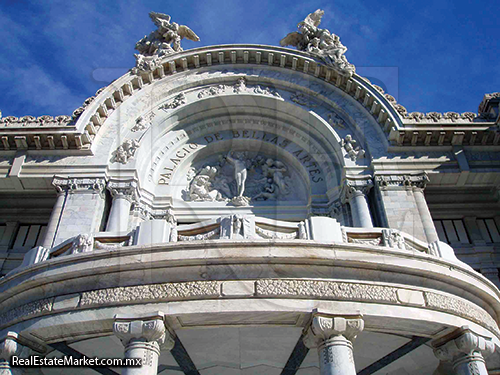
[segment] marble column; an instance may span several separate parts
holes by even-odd
[[[135,181],[128,181],[124,182],[120,181],[109,181],[107,187],[110,192],[113,199],[109,216],[107,223],[106,230],[108,232],[123,232],[128,231],[128,226],[131,206],[133,201],[136,200],[137,192],[137,186]]]
[[[138,358],[142,359],[142,365],[139,367],[125,367],[122,371],[122,375],[157,375],[158,361],[160,353],[160,349],[171,350],[174,345],[174,341],[170,334],[166,329],[164,322],[164,315],[160,312],[147,315],[138,315],[133,317],[126,315],[116,315],[113,330],[115,334],[122,342],[125,348],[125,353],[124,358],[129,359]]]
[[[353,222],[354,227],[372,228],[373,224],[370,212],[369,203],[368,205],[367,195],[369,191],[373,186],[371,179],[360,179],[358,180],[345,178],[342,194],[342,203],[348,202],[350,204]]]
[[[493,342],[475,333],[466,326],[457,330],[444,338],[442,338],[433,343],[434,349],[434,353],[439,360],[452,363],[453,369],[455,375],[487,375],[488,373],[483,356],[492,354],[495,348]]]
[[[440,240],[439,239],[433,220],[426,201],[423,191],[426,184],[420,184],[413,187],[413,192],[416,205],[421,218],[425,235],[428,243],[432,243]]]
[[[24,373],[23,367],[11,367],[11,361],[13,356],[25,358],[31,353],[31,350],[27,347],[18,343],[18,334],[14,332],[7,332],[5,336],[0,339],[0,375],[19,375]]]
[[[313,319],[304,339],[305,345],[310,348],[317,348],[319,357],[320,375],[356,375],[355,365],[354,363],[352,342],[356,337],[364,328],[364,322],[360,315],[346,316],[337,316],[327,315],[320,313],[313,313]]]
[[[57,197],[56,202],[52,210],[50,218],[48,223],[46,232],[45,237],[41,245],[45,248],[49,249],[53,247],[55,237],[63,210],[66,197],[68,191],[67,186],[61,184],[59,179],[54,179],[52,184],[55,188],[57,192]]]

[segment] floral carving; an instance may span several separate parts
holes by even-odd
[[[306,106],[311,108],[316,107],[318,105],[311,101],[309,97],[302,93],[298,92],[295,93],[290,96],[290,100],[302,106]]]
[[[162,109],[167,110],[174,109],[179,107],[182,105],[186,104],[186,98],[184,94],[182,93],[180,93],[171,101],[170,102],[159,107],[158,109]]]
[[[400,104],[395,104],[394,107],[399,114],[403,117],[406,117],[407,115],[407,111],[405,107]]]
[[[436,112],[429,112],[431,113],[427,113],[427,116],[426,114],[425,118],[433,120],[435,122],[437,122],[444,116],[440,113]]]
[[[453,122],[454,122],[459,119],[460,119],[460,115],[458,113],[454,112],[447,112],[444,114],[444,118]]]
[[[461,118],[463,119],[470,120],[468,121],[473,122],[473,120],[478,116],[475,113],[471,112],[465,112],[461,114]]]
[[[151,124],[151,123],[147,121],[141,116],[139,116],[136,120],[136,122],[134,126],[131,129],[132,132],[136,132],[145,130],[149,128]]]
[[[209,96],[213,96],[221,94],[225,89],[225,86],[223,85],[215,85],[217,86],[212,86],[204,89],[199,92],[198,94],[198,98],[201,98],[199,99]]]
[[[53,298],[46,298],[19,306],[4,313],[0,315],[0,326],[4,326],[4,325],[20,318],[25,318],[34,315],[38,315],[47,312],[51,312],[53,303]]]
[[[407,118],[415,120],[417,122],[419,122],[425,118],[425,115],[423,113],[417,112],[413,112],[409,114],[408,114]]]

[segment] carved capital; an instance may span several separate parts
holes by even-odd
[[[483,357],[492,354],[495,349],[493,342],[489,339],[483,337],[470,330],[466,325],[454,332],[450,335],[438,341],[434,350],[435,356],[440,360],[453,362],[454,366],[458,365],[465,360],[472,361],[476,360],[483,361]],[[442,344],[445,339],[449,339],[446,343]]]
[[[138,201],[138,197],[137,182],[133,181],[109,181],[106,188],[110,191],[111,195],[114,199],[117,198],[121,198],[125,199],[131,203]]]
[[[369,192],[372,187],[373,187],[373,183],[371,177],[354,178],[350,178],[347,177],[343,179],[343,183],[341,195],[341,199],[342,203],[348,202],[353,198],[357,196],[366,196]]]
[[[412,189],[424,189],[429,181],[428,175],[424,172],[418,172],[420,173],[406,174],[376,175],[374,179],[377,186],[382,190]]]
[[[115,316],[115,321],[113,327],[114,334],[120,339],[126,348],[131,345],[137,342],[142,342],[152,344],[156,343],[160,347],[169,350],[173,348],[174,340],[166,329],[164,322],[164,318],[163,313],[159,312],[149,316],[139,316],[136,318],[130,318],[120,315]]]
[[[106,184],[106,180],[103,178],[79,178],[63,177],[55,176],[52,182],[52,184],[55,188],[58,194],[73,193],[88,193],[99,194],[103,199],[104,195],[104,191]]]
[[[330,316],[316,313],[313,317],[304,340],[305,345],[311,348],[319,346],[324,342],[338,336],[342,336],[346,339],[352,342],[363,329],[364,327],[364,322],[361,315],[345,316]]]

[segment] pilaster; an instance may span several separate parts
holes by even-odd
[[[459,375],[487,375],[488,373],[484,359],[483,357],[493,353],[495,347],[492,341],[479,335],[471,330],[466,325],[445,337],[435,341],[433,344],[434,348],[434,353],[439,360],[452,363],[454,374]]]
[[[397,229],[408,233],[421,240],[431,243],[439,240],[430,212],[427,205],[423,191],[429,180],[425,172],[403,174],[399,173],[387,174],[377,174],[375,177],[375,183],[379,199],[387,221],[386,225],[391,228]]]
[[[321,312],[315,311],[311,323],[306,332],[304,340],[305,345],[310,348],[317,348],[319,357],[320,371],[320,375],[356,375],[353,353],[353,348],[352,343],[357,336],[364,328],[364,322],[361,315],[337,316],[325,314]]]
[[[103,215],[104,207],[104,191],[106,183],[105,179],[100,177],[88,177],[82,178],[60,177],[56,176],[52,183],[58,192],[59,195],[50,220],[49,225],[44,243],[44,247],[53,247],[71,237],[77,236],[82,233],[91,233],[99,231]]]
[[[157,312],[152,314],[132,316],[126,315],[116,315],[113,330],[115,334],[121,341],[125,348],[125,359],[140,358],[143,364],[139,367],[125,367],[122,372],[123,375],[157,375],[158,361],[161,349],[171,350],[174,345],[174,341],[170,334],[166,329],[164,322],[164,313]]]

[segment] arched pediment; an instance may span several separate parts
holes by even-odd
[[[170,56],[161,69],[151,72],[146,76],[127,74],[102,91],[84,112],[78,122],[79,127],[90,119],[98,142],[99,154],[108,153],[108,175],[137,175],[141,188],[151,202],[160,197],[169,197],[167,201],[181,199],[181,193],[186,187],[173,189],[170,184],[181,184],[176,174],[185,178],[189,163],[201,163],[201,150],[209,157],[220,156],[235,147],[256,157],[255,150],[262,150],[262,157],[286,164],[306,192],[306,196],[298,200],[306,204],[327,203],[339,198],[342,175],[346,167],[362,171],[369,167],[372,155],[380,155],[388,145],[381,122],[394,123],[388,113],[373,110],[385,100],[379,92],[361,79],[353,96],[347,95],[339,81],[346,80],[346,87],[359,78],[335,76],[333,70],[329,75],[326,67],[318,65],[320,74],[311,74],[312,61],[298,60],[287,49],[278,49],[287,62],[289,57],[296,66],[265,64],[246,63],[229,65],[200,63],[196,67],[196,49],[189,52],[195,67],[184,64],[182,71],[172,64],[177,54]],[[362,85],[378,99],[367,109],[367,102],[359,93]],[[176,164],[171,162],[189,150],[189,145],[196,145],[196,151]],[[106,116],[101,116],[103,106],[109,107]],[[164,73],[167,66],[171,74]]]

